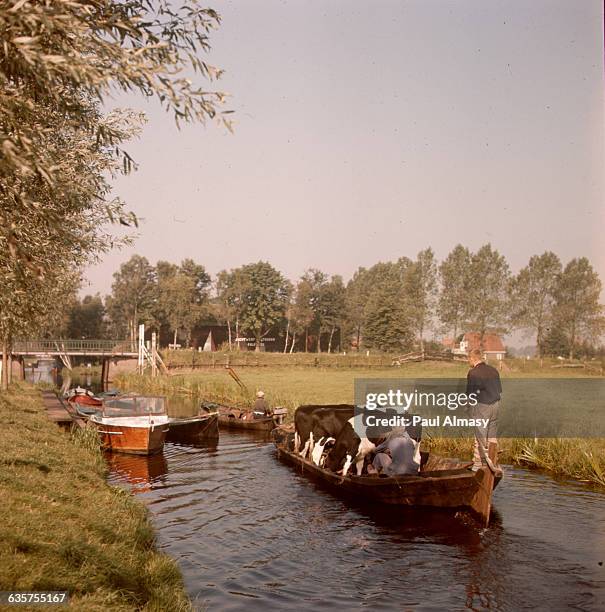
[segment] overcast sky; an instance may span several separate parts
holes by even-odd
[[[436,1],[351,0],[208,2],[223,16],[222,26],[212,35],[209,62],[226,70],[219,87],[232,95],[228,106],[236,111],[234,135],[215,125],[193,125],[177,131],[171,116],[141,98],[123,98],[116,102],[146,110],[149,120],[141,137],[128,148],[141,167],[137,173],[116,182],[115,190],[143,220],[134,246],[107,255],[102,263],[87,270],[83,293],[110,292],[113,272],[134,253],[175,262],[190,256],[213,273],[262,259],[270,262],[293,280],[311,266],[348,279],[358,267],[409,256],[430,245],[441,260],[459,242],[474,250],[488,241],[506,256],[514,273],[533,255],[551,249],[564,260],[587,255],[605,281],[605,262],[602,240],[605,219],[604,196],[603,0],[476,0]]]

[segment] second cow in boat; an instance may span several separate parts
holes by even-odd
[[[352,417],[345,424],[339,433],[332,449],[327,456],[325,460],[324,466],[328,469],[335,472],[342,472],[343,476],[347,475],[348,471],[354,462],[357,474],[359,477],[362,473],[365,457],[369,454],[373,452],[376,448],[373,442],[366,437],[362,438],[354,431],[354,417]]]
[[[347,421],[353,416],[355,406],[342,404],[343,405],[310,405],[300,406],[296,411],[294,416],[295,428],[294,450],[304,458],[313,454],[315,443],[322,438],[326,440],[330,437],[336,438]]]

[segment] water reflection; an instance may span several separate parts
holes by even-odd
[[[595,611],[605,607],[605,569],[597,563],[603,561],[605,536],[605,496],[578,486],[561,486],[545,476],[509,467],[506,477],[494,495],[494,517],[489,529],[478,529],[473,521],[438,510],[388,508],[343,500],[275,459],[275,452],[264,436],[222,431],[218,444],[165,444],[164,455],[167,466],[162,474],[150,475],[143,493],[157,527],[161,548],[178,560],[190,595],[210,609],[231,610],[305,610],[319,607],[337,609],[368,608],[389,610],[413,609],[482,609],[515,610],[534,607],[558,609],[572,607]],[[111,482],[127,484],[132,475],[111,467]]]
[[[150,456],[128,455],[126,454],[106,452],[105,456],[107,463],[112,475],[113,480],[130,485],[134,493],[139,493],[150,491],[153,484],[161,482],[168,472],[168,464],[166,458],[162,453]]]

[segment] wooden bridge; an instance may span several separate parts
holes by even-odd
[[[43,340],[36,340],[14,341],[12,348],[12,355],[19,357],[33,356],[40,357],[83,356],[114,358],[138,358],[138,346],[136,341],[122,340],[111,340],[89,339],[76,340],[72,339],[45,339]]]
[[[101,381],[105,385],[109,374],[109,360],[139,358],[139,343],[128,340],[74,339],[43,339],[41,340],[30,340],[14,341],[10,356],[19,360],[21,367],[21,372],[23,379],[25,374],[25,357],[43,359],[59,358],[67,368],[71,370],[71,357],[93,357],[102,361]]]

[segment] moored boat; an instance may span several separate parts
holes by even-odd
[[[218,404],[211,402],[203,402],[201,408],[218,411],[218,423],[220,427],[253,431],[270,432],[276,427],[277,423],[275,416],[271,416],[256,418],[252,411]]]
[[[66,400],[72,404],[83,406],[102,406],[102,399],[96,396],[89,390],[80,387],[76,387],[66,392],[65,396]]]
[[[168,421],[169,430],[167,434],[166,440],[170,442],[184,442],[195,441],[204,438],[216,438],[219,436],[218,415],[217,411],[209,413],[200,413],[199,415],[185,418],[169,418]]]
[[[129,395],[103,401],[101,408],[89,417],[89,421],[97,430],[100,435],[102,447],[107,450],[132,454],[150,455],[162,451],[169,428],[165,397]]]
[[[278,458],[284,462],[296,468],[298,473],[320,482],[334,493],[352,497],[358,501],[391,505],[430,507],[468,510],[486,526],[489,521],[492,493],[502,477],[501,470],[494,475],[486,465],[474,473],[471,469],[472,462],[440,457],[423,451],[419,474],[398,476],[356,475],[350,473],[344,477],[301,457],[293,448],[294,427],[290,427],[276,429],[273,434]],[[495,456],[496,449],[492,448],[490,455]]]

